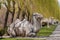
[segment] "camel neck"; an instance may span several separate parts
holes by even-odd
[[[40,25],[38,21],[37,21],[35,17],[33,17],[33,23],[34,31],[36,31],[40,29]]]

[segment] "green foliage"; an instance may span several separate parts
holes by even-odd
[[[5,33],[4,29],[1,29],[0,32],[0,36],[4,35]]]
[[[47,26],[42,27],[40,30],[37,34],[39,36],[47,36],[51,35],[54,30],[55,30],[56,26],[54,25],[50,25],[50,28],[47,28]]]
[[[17,3],[16,7],[17,6],[19,5],[23,11],[24,9],[24,7],[27,6],[27,7],[30,11],[30,13],[34,12],[38,12],[44,15],[44,17],[49,17],[47,18],[51,17],[54,17],[58,19],[60,19],[60,14],[59,5],[57,0],[13,0]],[[14,1],[12,0],[7,0],[7,2],[10,10],[10,1]],[[32,5],[32,9],[31,7]]]
[[[33,2],[35,1],[35,3],[34,3],[36,7],[36,9],[35,7],[36,11],[42,13],[45,17],[49,17],[52,16],[56,18],[59,18],[59,12],[60,14],[58,5],[57,0],[35,0]]]
[[[7,28],[9,27],[7,27],[3,29],[0,29],[0,36],[2,36],[7,33]]]

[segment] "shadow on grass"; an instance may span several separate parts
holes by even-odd
[[[0,40],[6,39],[4,38],[0,38]]]

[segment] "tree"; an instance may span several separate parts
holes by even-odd
[[[19,19],[20,14],[21,10],[21,9],[18,5],[18,11],[17,18]]]
[[[0,10],[1,8],[1,1],[0,3]]]
[[[13,8],[12,17],[11,24],[13,22],[15,11],[15,1],[14,0],[12,1],[13,3]]]
[[[4,27],[6,33],[7,23],[9,13],[10,1],[6,1],[8,2],[8,6],[5,2],[4,5],[5,5],[7,9],[5,17],[5,20]]]
[[[17,18],[19,19],[20,14],[22,9],[21,8],[20,4],[20,0],[17,0],[16,2],[18,6],[18,11]]]

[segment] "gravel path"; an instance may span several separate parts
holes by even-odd
[[[54,32],[48,37],[45,39],[50,40],[60,40],[60,25],[58,25]]]

